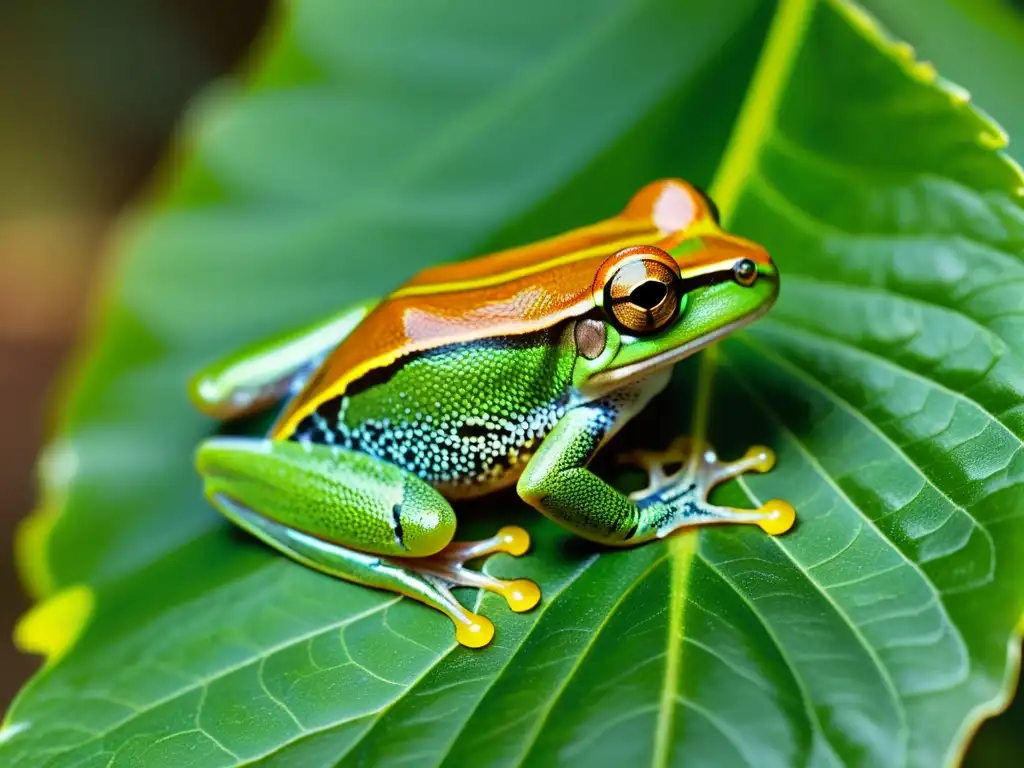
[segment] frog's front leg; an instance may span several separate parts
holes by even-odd
[[[624,494],[585,468],[596,452],[621,423],[637,410],[637,402],[644,400],[642,393],[626,391],[568,411],[547,437],[519,480],[518,489],[523,499],[556,522],[586,538],[609,545],[629,546],[665,536],[681,528],[706,523],[751,523],[774,535],[790,529],[796,516],[790,504],[772,499],[754,511],[710,505],[706,498],[715,485],[749,470],[768,471],[774,462],[774,454],[758,446],[737,462],[721,463],[708,446],[699,450],[692,440],[681,438],[666,454],[640,453],[635,459],[650,470],[650,487],[630,495]],[[681,465],[680,471],[667,476],[663,467],[673,464]]]
[[[476,587],[501,594],[515,611],[530,610],[541,598],[536,584],[525,579],[503,581],[465,567],[467,562],[499,552],[521,555],[529,548],[529,534],[517,527],[505,527],[487,541],[452,543],[457,520],[449,503],[435,489],[405,470],[357,452],[331,446],[253,438],[216,438],[205,441],[197,453],[197,466],[204,479],[207,499],[232,521],[291,558],[336,577],[407,595],[443,612],[455,623],[457,641],[472,648],[489,644],[494,631],[490,620],[466,610],[451,594],[451,586]]]

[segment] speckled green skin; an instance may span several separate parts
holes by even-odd
[[[385,556],[422,557],[436,553],[452,539],[456,519],[448,500],[476,496],[516,482],[520,497],[561,525],[587,539],[622,546],[650,540],[689,517],[700,518],[703,509],[692,488],[673,488],[638,500],[630,499],[586,468],[599,449],[667,383],[670,369],[655,370],[647,377],[594,399],[583,398],[574,384],[580,368],[601,363],[584,359],[575,348],[573,319],[537,333],[441,347],[401,359],[388,368],[372,370],[300,422],[287,440],[214,438],[201,445],[197,461],[210,501],[239,524],[266,538],[252,518],[237,513],[242,508],[331,545]],[[282,380],[307,376],[309,367],[292,366],[279,373]],[[268,351],[268,361],[258,366],[264,381],[273,380],[273,354]],[[292,544],[270,537],[270,543],[293,556]],[[610,351],[623,343],[609,327],[607,345]]]
[[[533,452],[568,409],[571,397],[571,379],[576,357],[568,322],[548,331],[522,336],[491,339],[484,342],[443,347],[413,356],[388,369],[375,371],[350,385],[344,394],[326,402],[297,426],[290,438],[299,442],[336,446],[366,454],[406,470],[454,498],[480,495],[515,481]]]
[[[476,495],[515,481],[536,449],[574,405],[572,377],[578,358],[570,321],[542,333],[435,349],[353,382],[343,396],[327,402],[298,426],[288,440],[213,437],[202,444],[197,455],[197,468],[205,480],[207,498],[230,520],[299,562],[341,578],[409,595],[456,618],[463,610],[436,577],[402,565],[402,559],[428,557],[451,542],[456,524],[454,511],[440,491],[451,497]],[[295,392],[309,368],[292,364],[276,369],[272,359],[253,367],[260,372],[260,392],[275,388]],[[594,450],[618,420],[610,410],[600,424],[593,425],[589,442]]]

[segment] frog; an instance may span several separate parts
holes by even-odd
[[[532,543],[524,528],[507,524],[486,540],[455,541],[457,503],[515,486],[519,498],[570,533],[612,550],[656,541],[710,523],[753,524],[769,535],[785,534],[796,522],[793,505],[775,498],[752,510],[711,504],[711,488],[745,473],[770,471],[777,460],[769,447],[754,445],[735,461],[721,461],[706,439],[680,436],[664,451],[640,449],[621,457],[647,471],[647,487],[627,494],[588,467],[596,454],[667,386],[674,365],[766,314],[779,295],[779,271],[764,246],[724,230],[715,204],[698,186],[678,178],[646,184],[612,217],[522,246],[428,268],[385,297],[356,302],[319,321],[249,346],[196,373],[188,389],[195,407],[216,420],[231,421],[278,408],[263,436],[216,434],[200,442],[194,459],[208,502],[231,521],[294,561],[340,579],[408,596],[445,614],[453,623],[456,642],[471,649],[487,646],[495,634],[492,620],[463,606],[451,590],[464,586],[500,595],[514,613],[529,611],[541,601],[540,587],[528,578],[500,579],[470,565],[500,553],[521,557]]]

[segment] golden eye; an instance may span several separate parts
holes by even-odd
[[[752,285],[756,280],[758,272],[756,264],[750,259],[745,259],[738,260],[733,267],[733,274],[735,281],[741,285],[748,287]]]
[[[662,329],[677,316],[680,302],[678,273],[669,265],[674,263],[672,257],[659,249],[650,247],[628,249],[615,255],[630,257],[612,273],[605,286],[605,308],[614,323],[628,333],[640,335],[652,333]]]

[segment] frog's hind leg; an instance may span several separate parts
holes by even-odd
[[[451,593],[450,588],[455,582],[430,568],[422,570],[416,566],[417,560],[382,557],[339,545],[291,528],[256,512],[224,495],[211,497],[211,502],[232,521],[269,545],[305,565],[337,578],[401,594],[419,601],[445,614],[455,626],[456,638],[460,644],[475,648],[486,646],[493,639],[494,627],[489,619],[466,609]],[[474,575],[483,580],[491,577],[466,570],[466,582]],[[467,582],[465,586],[483,586]],[[528,582],[536,591],[536,584]]]
[[[679,437],[664,451],[636,451],[619,455],[620,462],[644,469],[648,475],[648,487],[629,495],[642,508],[657,504],[661,508],[672,510],[658,526],[658,536],[662,537],[682,527],[712,523],[741,523],[756,524],[769,534],[784,534],[795,523],[795,511],[789,503],[776,499],[765,502],[759,509],[744,509],[710,504],[707,499],[712,489],[723,482],[751,471],[762,473],[771,470],[775,463],[775,452],[764,446],[752,446],[739,460],[721,461],[711,446],[689,437]]]
[[[505,527],[489,540],[454,544],[455,516],[448,502],[438,492],[409,472],[356,452],[335,447],[265,439],[217,438],[206,441],[199,450],[196,463],[205,480],[207,499],[228,518],[269,545],[300,562],[332,576],[409,596],[446,614],[455,625],[457,641],[468,647],[487,646],[495,633],[491,621],[464,608],[449,591],[454,586],[475,587],[502,594],[514,611],[529,610],[540,597],[535,583],[521,579],[505,582],[465,567],[466,562],[500,552],[522,555],[530,544],[525,530]]]

